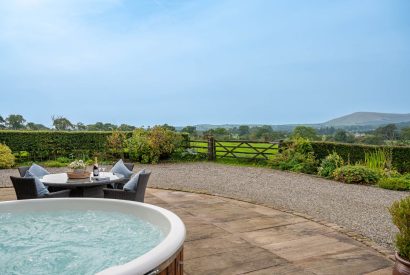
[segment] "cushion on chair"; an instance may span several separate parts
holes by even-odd
[[[137,189],[139,178],[140,174],[141,174],[145,173],[145,169],[142,170],[131,177],[131,179],[124,185],[123,190],[126,191],[136,191]]]
[[[123,161],[121,158],[113,167],[111,170],[112,173],[116,173],[121,174],[126,178],[130,178],[131,177],[133,173],[125,166]]]
[[[41,178],[45,175],[51,174],[47,171],[47,170],[40,166],[34,163],[33,163],[29,169],[28,171],[33,175],[39,178]]]
[[[40,197],[42,197],[49,193],[48,189],[45,186],[38,177],[34,175],[28,170],[25,175],[24,177],[27,178],[34,178],[36,186],[37,191],[37,195]]]

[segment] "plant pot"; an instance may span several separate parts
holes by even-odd
[[[410,261],[408,261],[400,257],[398,253],[396,251],[395,256],[396,261],[393,270],[393,275],[410,275]]]
[[[79,169],[73,169],[73,173],[78,174],[84,174],[85,173],[85,169],[81,168]]]

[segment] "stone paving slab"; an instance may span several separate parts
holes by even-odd
[[[187,228],[187,237],[184,246],[184,274],[190,275],[203,274],[250,274],[254,275],[279,274],[354,274],[380,275],[391,274],[393,262],[373,249],[329,227],[304,218],[267,207],[215,196],[157,189],[147,189],[146,202],[154,204],[168,209],[180,216]],[[13,188],[0,188],[0,200],[14,200],[15,196]]]

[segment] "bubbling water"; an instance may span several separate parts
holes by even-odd
[[[0,274],[93,274],[112,266],[126,263],[149,251],[161,242],[164,238],[163,232],[158,228],[148,222],[131,215],[122,214],[117,212],[99,211],[90,211],[59,211],[12,213],[0,213]]]

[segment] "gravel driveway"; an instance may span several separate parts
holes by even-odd
[[[395,228],[391,221],[387,208],[394,201],[410,195],[410,192],[400,192],[381,189],[368,186],[350,185],[311,176],[274,170],[267,168],[235,166],[204,162],[197,162],[193,163],[185,163],[150,165],[136,165],[135,170],[145,167],[153,172],[149,183],[149,187],[155,187],[208,193],[268,205],[274,208],[291,210],[333,223],[357,232],[373,240],[384,247],[391,249]],[[10,186],[9,174],[17,174],[16,169],[0,170],[0,186]],[[49,169],[53,171],[61,171],[65,168]]]

